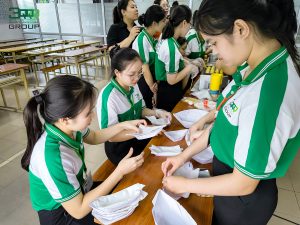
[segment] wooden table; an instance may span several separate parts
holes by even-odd
[[[22,38],[20,39],[16,39],[6,40],[0,41],[0,43],[16,42],[20,41],[33,40],[38,39],[39,38]]]
[[[166,157],[159,157],[151,154],[149,148],[152,145],[163,146],[173,146],[178,144],[185,149],[186,148],[186,144],[184,140],[175,143],[171,141],[164,135],[160,135],[151,139],[151,140],[144,150],[145,156],[144,154],[145,161],[143,165],[135,171],[125,176],[117,186],[113,192],[119,191],[136,183],[141,183],[146,185],[144,189],[148,194],[146,198],[140,202],[138,206],[132,215],[113,224],[124,225],[130,225],[135,224],[150,225],[154,224],[152,213],[153,206],[152,201],[158,189],[162,187],[163,174],[161,170],[161,164],[165,161]],[[213,197],[200,197],[194,194],[191,194],[188,199],[181,198],[179,202],[191,215],[198,225],[210,225],[212,221],[213,205]],[[188,109],[193,108],[186,103],[180,101],[176,106],[172,112],[177,112]],[[173,117],[172,124],[165,130],[176,130],[183,129],[183,126]],[[193,165],[196,167],[206,168],[211,169],[211,164],[202,165],[193,161]],[[93,177],[97,177],[97,172]],[[100,173],[98,176],[101,177]]]
[[[14,47],[19,46],[32,44],[37,43],[41,43],[54,41],[57,39],[52,38],[49,38],[45,39],[42,40],[40,39],[30,40],[26,40],[11,42],[4,43],[0,43],[0,47],[1,49],[3,48]]]
[[[9,110],[20,111],[21,109],[20,103],[17,91],[15,87],[15,84],[19,83],[23,83],[24,85],[26,95],[29,100],[29,98],[28,85],[24,69],[28,67],[28,65],[26,64],[5,64],[0,66],[0,90],[3,100],[4,106],[0,106],[0,108]],[[14,91],[17,103],[18,108],[11,107],[7,105],[4,93],[2,87],[13,86]],[[12,74],[17,74],[15,75],[10,75]]]

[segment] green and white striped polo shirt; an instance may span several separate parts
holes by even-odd
[[[284,176],[288,168],[300,147],[300,135],[299,131],[300,127],[300,79],[293,64],[292,60],[286,49],[282,47],[262,61],[244,80],[242,78],[248,68],[247,64],[240,67],[234,75],[234,80],[227,86],[218,100],[218,106],[222,102],[224,98],[233,95],[221,108],[218,113],[212,132],[210,141],[213,151],[218,159],[231,167],[235,167],[247,176],[257,179],[270,179]]]
[[[204,56],[205,52],[205,45],[204,47],[205,41],[202,39],[201,39],[195,29],[191,28],[193,29],[190,29],[185,38],[186,38],[187,42],[187,47],[185,51],[186,54],[188,58],[193,59],[199,58]]]
[[[138,52],[142,60],[143,64],[148,64],[151,72],[154,77],[155,71],[155,63],[156,51],[155,47],[157,42],[146,30],[147,29],[143,29],[137,37],[133,43],[132,48]]]
[[[113,77],[110,82],[103,88],[99,95],[97,102],[97,113],[100,129],[106,128],[112,125],[116,124],[120,122],[138,119],[142,118],[142,111],[145,107],[145,103],[143,99],[142,95],[139,89],[138,85],[131,87],[129,92],[119,85],[119,84]]]
[[[179,45],[173,37],[163,40],[157,50],[157,58],[155,64],[155,71],[156,79],[162,81],[166,81],[167,79],[167,74],[175,74],[179,72],[184,69],[184,61],[182,56],[179,50]]]
[[[83,138],[89,134],[89,129],[87,129],[83,132],[78,132],[74,133],[75,140],[74,140],[54,126],[46,123],[45,126],[45,130],[35,145],[30,159],[29,172],[30,196],[33,208],[37,211],[42,210],[52,210],[60,207],[62,202],[65,202],[73,198],[79,194],[84,181],[83,177],[83,173],[85,169],[84,158],[84,151]]]

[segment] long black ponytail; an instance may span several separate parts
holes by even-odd
[[[22,168],[28,171],[29,169],[30,160],[33,148],[43,132],[43,125],[41,119],[48,123],[53,124],[61,118],[74,118],[88,105],[93,106],[97,95],[96,89],[92,84],[74,76],[65,75],[53,78],[48,82],[46,87],[42,93],[31,98],[26,105],[23,113],[23,117],[27,134],[27,147],[21,161]]]
[[[286,47],[294,63],[299,75],[300,68],[299,63],[299,56],[295,44],[295,38],[294,36],[297,31],[297,23],[293,0],[230,0],[225,1],[223,0],[203,0],[198,11],[196,21],[196,27],[202,32],[209,35],[232,34],[233,30],[234,22],[237,19],[241,19],[249,22],[255,25],[256,29],[265,37],[277,39],[282,45]]]
[[[162,39],[166,39],[174,36],[174,31],[176,27],[180,25],[181,22],[185,20],[189,23],[191,21],[192,13],[189,7],[185,5],[178,5],[180,6],[176,6],[172,11],[168,22],[164,28],[162,36]]]

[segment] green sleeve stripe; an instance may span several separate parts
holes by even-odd
[[[269,172],[268,174],[256,175],[247,171],[241,166],[236,162],[234,162],[235,169],[236,167],[239,171],[248,176],[255,179],[264,179],[270,176]]]
[[[81,193],[81,189],[79,187],[73,194],[67,197],[59,199],[55,199],[56,202],[61,203],[65,202],[75,197],[80,193]]]
[[[108,111],[108,100],[111,93],[114,87],[110,84],[111,85],[105,86],[107,87],[103,90],[101,98],[101,107],[97,110],[101,110],[101,117],[100,128],[103,129],[108,127],[109,118]]]
[[[146,64],[144,63],[148,63],[145,56],[144,46],[143,41],[145,36],[146,35],[142,34],[138,36],[138,51],[140,52],[138,52],[141,58],[143,63]]]
[[[276,125],[277,120],[282,102],[284,97],[287,85],[288,77],[288,70],[286,62],[277,66],[277,69],[273,72],[272,70],[267,73],[264,77],[262,85],[257,109],[252,130],[247,160],[245,166],[247,168],[251,168],[261,172],[265,170],[267,166],[268,162],[269,155],[271,150],[271,144]],[[259,161],[257,152],[259,149]]]
[[[169,70],[166,72],[171,73],[176,73],[177,71],[175,69],[175,45],[171,39],[172,38],[168,39],[169,55]]]

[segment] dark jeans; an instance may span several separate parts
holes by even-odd
[[[278,197],[278,191],[276,183],[276,179],[271,179],[267,180],[260,180],[258,185],[254,192],[248,195],[242,196],[214,196],[214,204],[213,225],[266,225],[270,219],[277,205]],[[213,175],[215,176],[230,173],[234,170],[228,166],[220,161],[214,156],[213,163]]]

